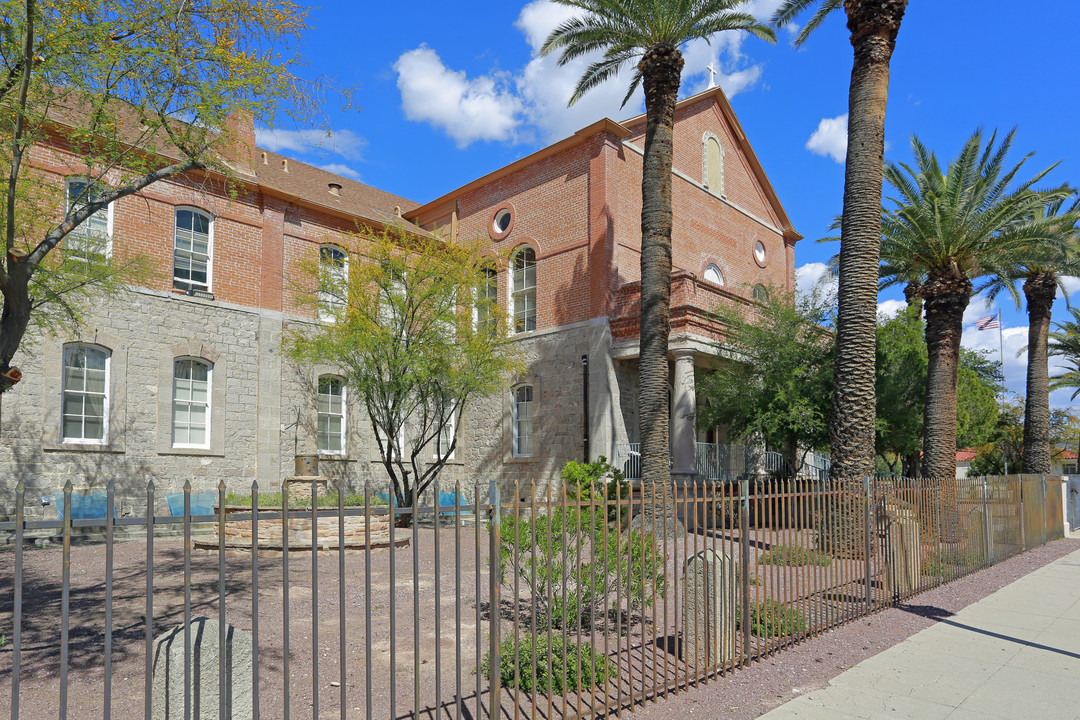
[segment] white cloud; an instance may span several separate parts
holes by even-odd
[[[1080,289],[1080,277],[1070,276],[1061,276],[1061,281],[1064,286],[1066,291],[1070,297],[1074,297]],[[1056,294],[1056,299],[1061,299],[1065,297],[1060,287],[1059,287]]]
[[[337,155],[350,160],[361,160],[368,141],[348,130],[327,132],[315,129],[305,129],[295,131],[255,127],[256,142],[259,146],[273,152],[290,152],[302,154],[315,153],[322,155]]]
[[[826,292],[835,293],[837,284],[837,279],[832,273],[827,264],[819,262],[811,262],[796,268],[796,291],[800,294],[806,294],[818,286],[823,286]]]
[[[995,313],[994,304],[983,296],[976,296],[971,299],[964,313],[962,322],[965,327],[974,323],[978,320],[982,318]]]
[[[965,327],[961,342],[962,346],[975,350],[989,351],[989,357],[993,360],[1003,359],[1006,386],[1010,391],[1023,392],[1025,383],[1027,358],[1027,326],[1019,327],[1003,327],[1001,333],[1000,346],[998,332],[994,330],[979,331],[975,326]],[[999,356],[1003,351],[1004,357]]]
[[[328,163],[330,164],[318,165],[319,168],[335,174],[355,180],[360,180],[360,174],[349,166],[338,163]]]
[[[804,146],[813,153],[818,155],[831,157],[835,162],[842,164],[846,158],[848,113],[832,118],[823,118]]]
[[[908,306],[906,300],[890,299],[878,303],[878,315],[886,317],[893,317],[903,310]]]
[[[530,142],[538,136],[545,142],[561,139],[603,117],[621,119],[643,112],[643,96],[640,87],[624,106],[622,102],[628,88],[631,67],[585,94],[572,107],[567,105],[584,70],[600,56],[596,53],[579,57],[560,67],[557,54],[541,57],[540,50],[551,31],[580,11],[545,0],[531,0],[521,11],[514,25],[530,47],[532,57],[524,67],[514,72],[494,71],[474,77],[447,67],[434,50],[424,45],[402,54],[394,65],[406,118],[444,130],[462,149],[475,141]],[[698,92],[708,87],[709,75],[705,68],[710,62],[718,71],[717,82],[730,97],[758,83],[762,75],[762,65],[748,65],[739,50],[745,33],[723,33],[713,38],[711,45],[702,41],[691,42],[684,50],[683,94]],[[749,9],[758,18],[766,21],[781,0],[754,0]]]
[[[436,52],[424,45],[401,55],[393,67],[398,74],[397,84],[402,96],[402,106],[406,117],[410,120],[428,123],[443,130],[455,140],[460,149],[478,140],[511,141],[515,139],[522,109],[521,100],[513,93],[510,78],[504,73],[495,72],[469,79],[464,71],[455,71],[446,67]]]

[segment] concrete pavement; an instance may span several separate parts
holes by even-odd
[[[759,720],[839,720],[891,718],[970,720],[1080,720],[1080,551],[1076,551],[1039,569],[885,651],[857,665],[830,681],[827,687],[810,692],[761,716]]]

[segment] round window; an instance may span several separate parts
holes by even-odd
[[[766,262],[766,249],[762,241],[759,240],[755,242],[753,253],[754,251],[754,258],[758,265],[764,267]]]
[[[510,210],[507,208],[503,208],[496,213],[493,222],[493,229],[495,234],[503,234],[507,232],[510,227],[512,216]]]

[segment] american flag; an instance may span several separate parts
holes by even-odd
[[[998,314],[986,316],[976,321],[975,325],[978,330],[985,330],[998,329],[1000,326]]]

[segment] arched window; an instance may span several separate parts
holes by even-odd
[[[209,215],[199,210],[190,208],[177,208],[175,214],[174,243],[174,287],[188,291],[210,291],[212,276],[212,220]]]
[[[110,353],[104,349],[82,345],[72,345],[64,348],[63,361],[64,367],[62,385],[63,414],[62,427],[62,441],[66,443],[108,444],[109,391],[109,375]]]
[[[533,404],[533,387],[529,385],[516,386],[512,391],[512,453],[514,457],[531,457],[534,451],[533,436],[533,417],[534,413]]]
[[[348,264],[348,257],[344,250],[336,246],[330,245],[322,245],[319,252],[318,319],[325,322],[334,322],[338,313],[344,309],[347,296]]]
[[[495,332],[495,316],[494,311],[497,300],[497,271],[494,267],[484,266],[481,271],[476,293],[476,303],[474,309],[474,326],[477,331],[486,331],[490,333]]]
[[[528,246],[523,246],[514,251],[511,261],[511,293],[512,311],[515,333],[531,331],[536,330],[536,261],[535,254],[532,248]]]
[[[111,256],[111,240],[113,216],[111,203],[96,211],[70,232],[63,240],[63,248],[67,255],[83,259],[89,259],[94,256],[107,257]],[[73,211],[77,211],[89,203],[96,201],[101,192],[101,186],[85,177],[67,178],[66,189],[68,208]]]
[[[717,195],[724,195],[724,172],[723,168],[724,154],[723,147],[719,139],[714,133],[708,132],[703,139],[703,184]]]
[[[759,283],[753,287],[753,299],[763,303],[769,301],[769,293],[765,286]]]
[[[333,454],[343,454],[345,450],[345,388],[342,379],[334,376],[324,375],[318,378],[317,448],[320,453]]]
[[[210,439],[209,426],[211,407],[211,395],[210,391],[212,367],[207,361],[191,358],[177,358],[174,362],[173,385],[173,402],[172,425],[173,447],[188,448],[208,448]]]
[[[720,287],[724,286],[725,280],[722,272],[716,264],[709,264],[704,271],[704,280],[707,282]]]

